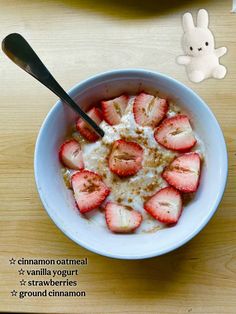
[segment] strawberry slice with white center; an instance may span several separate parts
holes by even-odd
[[[99,137],[93,129],[81,118],[79,118],[76,124],[76,127],[80,134],[87,140],[91,142],[95,142]],[[98,108],[94,107],[88,111],[87,114],[94,122],[98,125],[102,122],[103,118],[101,111]]]
[[[59,153],[59,158],[62,163],[67,167],[71,169],[78,170],[80,170],[84,168],[84,164],[83,160],[82,151],[80,145],[77,141],[73,140],[68,140],[61,145]]]
[[[106,186],[101,177],[97,174],[93,172],[87,170],[83,170],[74,174],[71,179],[73,189],[76,202],[79,209],[81,213],[85,213],[94,209],[100,206],[105,199],[110,193],[110,189]]]
[[[113,145],[109,158],[109,162],[108,160],[110,170],[114,173],[121,177],[124,177],[136,174],[142,167],[143,153],[143,148],[138,144],[134,142],[128,142],[124,140],[121,139],[114,142]]]
[[[195,152],[190,152],[192,153],[187,153],[176,158],[164,171],[162,177],[171,185],[177,189],[183,192],[194,192],[197,190],[199,182],[201,161],[199,154]]]
[[[168,103],[166,99],[162,99],[158,97],[154,97],[153,95],[142,93],[135,97],[135,98],[133,106],[133,110],[134,118],[137,124],[144,126],[147,126],[156,127],[165,116],[168,110]]]
[[[121,205],[113,202],[108,202],[106,205],[105,210],[105,214],[106,222],[108,227],[112,232],[119,233],[128,233],[132,232],[139,227],[142,221],[142,216],[139,212],[135,210],[130,207]]]
[[[122,95],[120,96],[115,98],[111,100],[102,101],[101,103],[102,111],[104,118],[104,119],[108,124],[113,125],[119,124],[122,116],[123,115],[128,104],[129,98],[129,96],[127,95]]]
[[[180,193],[172,187],[165,187],[153,195],[148,201],[144,203],[144,209],[152,216],[159,221],[163,223],[169,224],[173,224],[177,222],[181,214],[182,210],[182,202]]]
[[[154,136],[157,142],[166,148],[175,151],[185,151],[190,149],[196,144],[196,140],[191,127],[188,117],[185,115],[180,114],[164,120],[159,127],[157,127],[154,133]]]

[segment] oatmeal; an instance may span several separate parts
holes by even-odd
[[[183,176],[183,170],[180,174],[179,168],[169,169],[168,177],[165,169],[174,163],[183,163],[191,176],[191,186],[195,183],[195,166],[199,158],[190,154],[194,152],[201,157],[204,148],[202,143],[192,129],[186,116],[182,114],[180,108],[170,103],[162,114],[161,109],[168,105],[158,98],[142,93],[149,96],[143,96],[134,111],[134,103],[138,99],[134,96],[121,96],[117,101],[105,101],[102,105],[102,111],[108,118],[103,120],[101,113],[92,112],[96,116],[96,120],[105,133],[104,137],[94,141],[94,134],[92,143],[84,139],[85,132],[91,132],[89,128],[81,133],[81,127],[71,135],[78,144],[83,157],[83,165],[80,169],[66,170],[68,187],[68,177],[75,172],[86,169],[99,175],[102,181],[110,191],[105,198],[98,207],[105,207],[107,203],[114,204],[114,208],[109,204],[110,217],[107,213],[105,221],[103,211],[93,210],[85,211],[88,218],[94,223],[109,227],[109,219],[114,220],[116,224],[121,223],[119,219],[124,216],[127,222],[133,222],[133,228],[137,233],[148,232],[153,232],[164,227],[170,220],[162,215],[156,214],[157,209],[153,208],[152,202],[148,200],[158,191],[163,190],[162,194],[167,196],[167,201],[158,203],[164,210],[169,206],[166,214],[174,213],[175,208],[168,197],[175,197],[175,191],[168,190],[168,186],[174,187]],[[140,227],[135,228],[135,220],[140,218],[136,217],[130,208],[142,215]],[[121,232],[126,229],[116,225],[112,231]],[[177,160],[186,150],[192,150],[183,159]],[[79,159],[78,149],[72,160]],[[182,208],[179,204],[177,216],[181,214]],[[187,164],[193,163],[193,168],[189,169]],[[176,200],[181,203],[179,194],[180,188]],[[116,150],[112,161],[110,160],[114,150]],[[134,171],[130,174],[126,175],[125,171]],[[120,167],[120,172],[116,172],[116,167]],[[158,195],[157,200],[165,196]],[[113,121],[111,126],[108,121]],[[143,208],[146,203],[148,208]],[[172,128],[176,123],[176,129]],[[120,148],[122,144],[125,148]],[[111,111],[106,112],[107,108]],[[121,208],[123,205],[123,213]]]

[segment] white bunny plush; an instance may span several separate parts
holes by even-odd
[[[225,78],[226,72],[226,68],[219,63],[219,58],[227,52],[227,48],[223,47],[215,49],[214,38],[213,34],[208,28],[208,12],[204,9],[199,9],[197,17],[197,25],[195,28],[192,16],[190,13],[185,13],[183,16],[183,28],[184,32],[182,40],[183,47],[186,54],[185,56],[180,56],[177,58],[177,62],[182,65],[185,65],[188,76],[191,81],[196,83],[208,78],[213,77],[219,79]]]

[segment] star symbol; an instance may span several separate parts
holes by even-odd
[[[14,289],[15,290],[11,291],[11,295],[14,296],[18,295],[17,294],[17,291]]]
[[[10,264],[11,265],[15,265],[16,259],[12,258],[9,260]]]
[[[21,268],[19,271],[18,269],[19,275],[24,275],[24,270]]]
[[[20,279],[20,283],[21,287],[23,284],[25,286],[27,281],[23,279],[21,281]]]

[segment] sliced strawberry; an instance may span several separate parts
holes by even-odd
[[[201,162],[199,154],[195,152],[190,152],[192,153],[187,153],[176,158],[164,171],[162,175],[165,180],[171,185],[177,189],[183,192],[195,192],[198,187],[200,175],[200,166]]]
[[[194,146],[196,142],[188,117],[185,115],[176,115],[172,117],[164,120],[159,127],[157,127],[154,133],[154,136],[157,142],[166,148],[171,150],[178,151],[184,151],[188,150]]]
[[[143,126],[147,126],[156,127],[164,117],[166,114],[168,110],[168,102],[164,99],[150,95],[145,93],[142,93],[137,96],[136,96],[134,101],[133,110],[134,118],[137,124],[139,124]]]
[[[59,158],[62,163],[67,167],[71,169],[78,170],[80,170],[84,168],[84,166],[82,152],[80,145],[77,141],[73,140],[68,140],[61,145],[59,153]]]
[[[109,195],[110,191],[108,187],[104,183],[99,175],[93,172],[87,170],[83,170],[74,174],[71,179],[72,183],[72,187],[73,189],[76,202],[81,213],[85,213],[96,208],[100,206],[107,196]]]
[[[178,191],[171,187],[167,187],[160,190],[155,194],[146,202],[144,204],[144,209],[156,219],[163,223],[172,224],[177,222],[181,214],[182,210],[182,202],[180,193]]]
[[[109,157],[109,167],[111,171],[119,176],[123,177],[133,175],[137,173],[142,167],[143,153],[143,148],[138,144],[134,142],[128,142],[124,140],[121,139],[114,142],[113,145],[110,156]]]
[[[81,118],[79,118],[76,124],[76,127],[77,129],[84,138],[91,142],[95,142],[99,137],[87,123]],[[88,111],[87,114],[91,119],[99,125],[102,121],[103,119],[101,111],[98,108],[94,107]]]
[[[106,205],[105,210],[105,214],[106,222],[108,227],[112,232],[119,233],[128,233],[132,232],[139,227],[142,221],[142,216],[139,212],[135,210],[130,207],[117,204],[118,203],[108,202]]]
[[[121,118],[124,113],[128,103],[129,99],[130,98],[126,95],[122,95],[118,97],[111,100],[103,101],[101,102],[103,117],[104,115],[104,119],[108,124],[113,125],[120,123]]]

